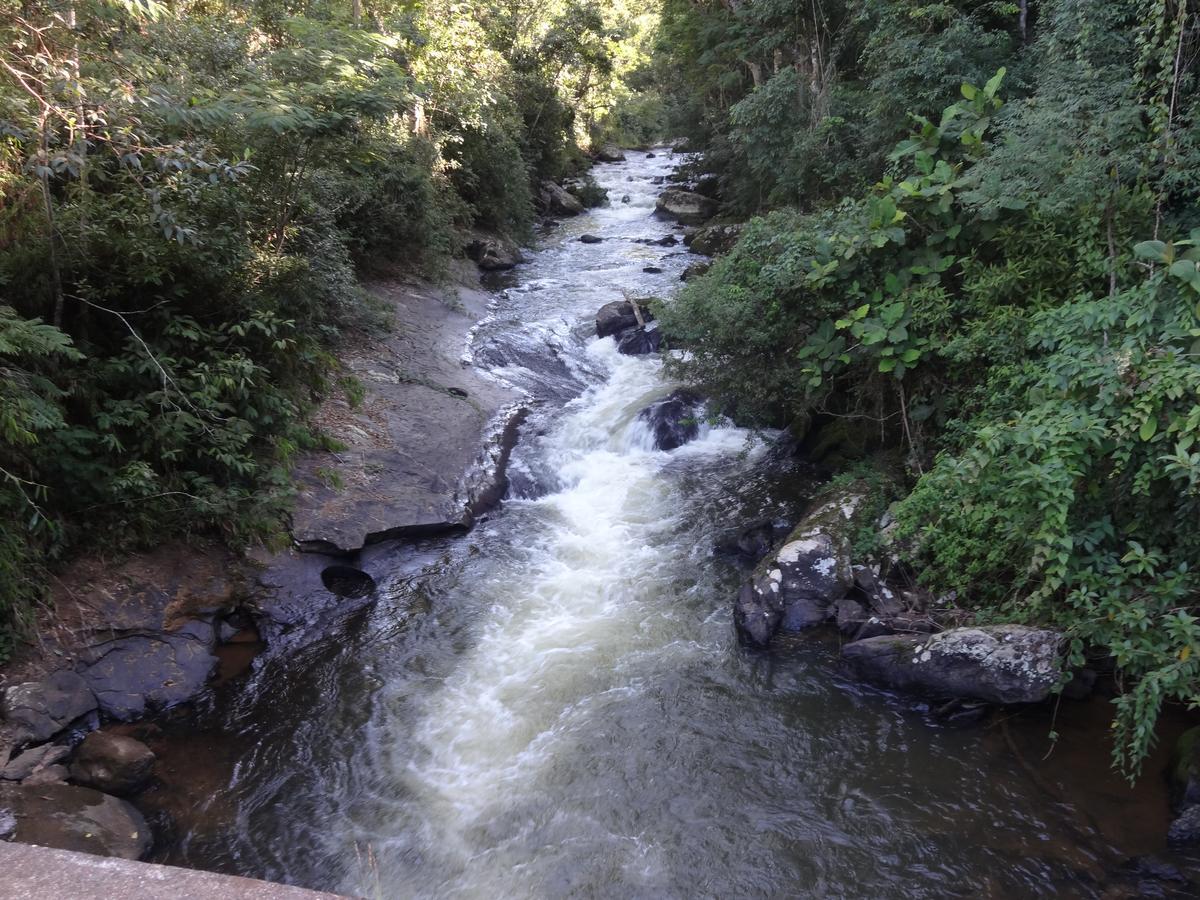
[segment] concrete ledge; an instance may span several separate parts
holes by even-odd
[[[96,900],[118,898],[133,900],[296,900],[336,900],[336,895],[250,879],[188,869],[97,856],[25,844],[0,842],[0,895],[9,900]]]

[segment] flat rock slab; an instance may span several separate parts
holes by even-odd
[[[97,708],[97,700],[85,680],[73,672],[61,670],[48,675],[43,681],[18,684],[6,689],[0,699],[0,714],[12,727],[19,741],[44,741],[65,728],[73,721]]]
[[[91,854],[137,860],[149,851],[152,841],[150,830],[140,813],[128,802],[89,788],[63,784],[32,785],[0,785],[0,811],[10,817],[15,826],[8,835],[11,840]],[[11,895],[5,882],[10,870],[0,869],[0,889],[6,897]],[[71,896],[66,894],[44,896]]]
[[[44,847],[0,842],[0,888],[9,900],[46,900],[50,898],[72,898],[76,900],[110,900],[115,897],[142,900],[307,900],[336,899],[336,895],[250,879],[188,869],[100,857]]]
[[[103,713],[120,722],[140,718],[148,710],[166,709],[191,699],[204,688],[219,660],[211,653],[215,637],[212,626],[203,622],[194,622],[175,634],[151,634],[123,637],[91,648],[85,655],[90,664],[80,673],[95,696]]]
[[[381,336],[360,336],[356,346],[342,352],[346,369],[366,390],[361,402],[352,405],[344,395],[328,398],[317,417],[324,430],[346,446],[344,450],[307,454],[294,470],[299,492],[293,514],[293,537],[305,549],[349,552],[383,537],[426,534],[470,523],[475,489],[468,473],[489,463],[485,445],[492,433],[506,429],[505,414],[515,419],[518,394],[462,361],[471,328],[486,313],[488,296],[476,287],[438,288],[425,284],[384,283],[371,289],[391,309],[395,330]]]

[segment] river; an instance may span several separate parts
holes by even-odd
[[[670,295],[690,257],[683,249],[644,243],[679,231],[652,216],[657,184],[680,161],[664,151],[595,169],[612,202],[555,228],[495,299],[493,314],[477,328],[467,356],[536,400],[513,456],[510,498],[466,536],[373,548],[374,567],[394,561],[394,577],[380,582],[379,601],[299,656],[268,660],[201,713],[180,745],[188,759],[219,758],[189,826],[167,843],[162,860],[372,897],[892,897],[1102,895],[1107,874],[1122,858],[1161,847],[1167,819],[1162,791],[1132,794],[1107,771],[1107,752],[1095,738],[1103,704],[1059,711],[1060,746],[1043,762],[1053,710],[959,727],[937,722],[924,704],[850,683],[838,670],[836,635],[817,634],[784,653],[758,654],[738,648],[730,616],[740,572],[711,551],[716,534],[751,517],[793,514],[808,486],[803,472],[763,466],[767,444],[730,425],[703,428],[698,439],[672,452],[657,452],[637,412],[672,389],[657,358],[619,356],[612,340],[594,338],[593,314],[622,293]]]

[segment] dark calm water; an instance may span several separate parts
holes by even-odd
[[[671,293],[688,258],[684,250],[635,242],[669,235],[674,227],[651,216],[660,177],[680,161],[662,153],[596,169],[613,203],[557,228],[496,301],[493,316],[478,328],[468,356],[538,399],[513,460],[513,497],[466,538],[374,549],[372,570],[396,571],[377,605],[347,620],[331,640],[289,659],[266,662],[172,744],[167,765],[187,770],[195,793],[165,860],[372,897],[851,897],[1102,896],[1122,858],[1162,849],[1167,817],[1161,789],[1132,794],[1107,771],[1101,703],[1059,710],[1060,746],[1043,762],[1052,710],[960,728],[936,724],[921,705],[846,682],[838,672],[836,639],[825,634],[775,656],[747,653],[735,642],[729,606],[739,575],[710,551],[716,533],[746,518],[794,509],[799,475],[764,475],[762,442],[733,427],[706,427],[698,440],[670,453],[654,451],[636,413],[671,390],[657,359],[623,357],[592,331],[595,309],[622,294]],[[576,241],[586,231],[605,238],[595,246]]]

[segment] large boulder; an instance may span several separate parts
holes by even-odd
[[[135,793],[145,785],[152,773],[156,756],[146,745],[132,737],[98,731],[88,735],[80,745],[70,767],[70,777],[78,784],[114,794],[125,795]]]
[[[570,216],[578,215],[584,211],[584,204],[565,188],[549,180],[543,180],[540,186],[540,199],[542,203],[542,207],[549,215]]]
[[[85,680],[76,673],[61,669],[38,682],[23,683],[7,688],[0,699],[0,714],[12,725],[19,743],[45,741],[77,719],[97,709],[97,699]]]
[[[610,302],[601,307],[596,316],[596,335],[601,338],[620,333],[639,325],[637,316],[630,300]],[[654,317],[646,304],[648,300],[638,300],[639,307],[644,321],[651,321]]]
[[[701,225],[714,216],[717,211],[717,202],[700,194],[686,191],[678,188],[672,188],[663,192],[656,202],[656,211],[685,225]]]
[[[476,235],[465,246],[466,255],[477,264],[480,269],[487,271],[507,270],[526,260],[519,247],[512,241],[496,236]]]
[[[795,632],[820,624],[835,615],[834,605],[846,595],[853,583],[849,538],[854,516],[864,497],[862,489],[852,489],[823,497],[804,517],[777,551],[764,559],[740,591],[734,609],[735,625],[742,640],[752,646],[767,647],[778,632]]]
[[[639,418],[647,424],[653,437],[653,445],[657,450],[670,451],[698,437],[701,399],[695,394],[685,389],[681,389],[643,409],[639,414]]]
[[[6,827],[12,840],[60,849],[135,860],[141,859],[149,850],[152,842],[150,830],[141,814],[128,802],[89,788],[63,784],[0,785],[0,821],[15,823]]]
[[[726,224],[724,225],[713,225],[702,228],[692,237],[689,247],[692,252],[712,257],[721,255],[728,252],[737,242],[743,229],[741,224]]]
[[[610,163],[617,162],[622,162],[626,160],[624,152],[618,147],[611,145],[607,145],[596,151],[595,158],[600,162]]]
[[[1059,649],[1063,637],[1059,632],[1017,625],[954,628],[932,635],[885,635],[852,642],[842,648],[842,657],[857,676],[888,687],[921,692],[939,697],[976,699],[999,704],[1033,703],[1046,699],[1060,679],[1063,669]]]
[[[714,553],[723,556],[732,557],[745,564],[754,565],[764,558],[771,550],[777,541],[786,536],[790,529],[787,523],[782,521],[760,520],[739,528],[730,529],[719,534],[714,543]]]
[[[636,326],[625,331],[617,336],[618,352],[625,355],[643,355],[657,352],[661,348],[662,334],[655,323],[651,323],[644,327]]]

